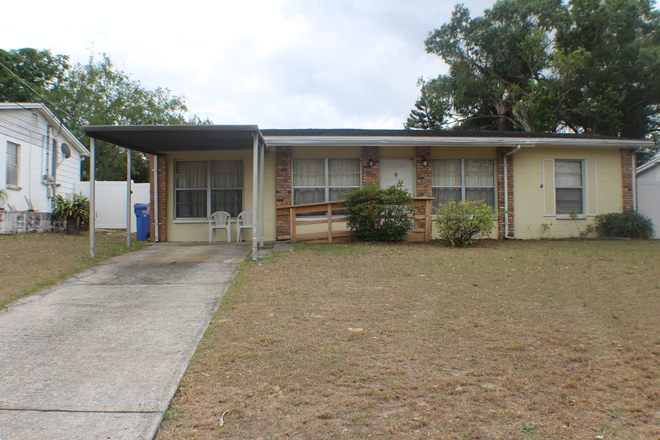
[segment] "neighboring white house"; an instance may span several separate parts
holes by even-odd
[[[8,200],[4,210],[47,212],[51,212],[51,200],[55,194],[70,195],[74,193],[74,183],[80,180],[80,157],[89,156],[89,152],[62,124],[45,105],[38,103],[0,103],[0,190],[5,189],[8,195]]]
[[[655,238],[660,238],[660,155],[649,162],[637,168],[638,202],[638,211],[647,216],[654,222]]]

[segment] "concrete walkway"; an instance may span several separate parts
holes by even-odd
[[[161,243],[140,251],[113,258],[61,283],[9,305],[8,309],[0,311],[0,439],[150,439],[154,436],[192,356],[237,268],[249,251],[250,244],[185,244]]]

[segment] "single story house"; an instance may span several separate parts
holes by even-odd
[[[639,212],[651,218],[654,224],[654,237],[660,239],[660,156],[656,156],[655,158],[643,165],[637,168],[638,202],[638,208]]]
[[[292,238],[290,211],[298,205],[318,203],[322,206],[337,199],[343,191],[373,182],[385,188],[400,181],[414,196],[436,204],[451,200],[483,200],[495,209],[508,212],[492,232],[494,238],[530,239],[539,237],[543,231],[542,223],[550,225],[550,237],[575,237],[578,232],[568,212],[575,212],[581,230],[598,214],[636,208],[635,151],[652,145],[652,141],[553,133],[525,133],[336,129],[260,130],[257,125],[216,126],[91,126],[82,128],[89,137],[151,154],[152,237],[162,241],[208,241],[208,218],[214,211],[228,211],[234,218],[242,211],[258,211],[258,229],[252,236],[269,241]],[[329,226],[318,212],[310,216],[299,214],[296,219],[297,227],[322,236]],[[335,231],[345,227],[338,218],[329,224]]]
[[[8,197],[4,207],[0,233],[24,231],[27,222],[25,214],[9,215],[9,211],[24,213],[25,212],[50,213],[52,209],[51,199],[57,194],[71,196],[74,192],[74,183],[80,180],[80,162],[82,157],[89,156],[89,152],[52,113],[46,106],[40,103],[9,103],[0,103],[0,189],[4,189]],[[21,220],[21,226],[14,223]]]

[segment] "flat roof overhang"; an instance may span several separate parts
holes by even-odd
[[[520,147],[583,148],[636,149],[653,146],[655,142],[644,139],[630,139],[567,133],[536,133],[514,132],[470,131],[408,130],[331,129],[296,129],[292,130],[264,129],[262,133],[270,146],[299,146],[318,147],[343,146],[370,146],[393,147],[416,146],[443,147]]]
[[[82,126],[81,131],[92,138],[147,154],[165,154],[173,152],[233,150],[253,150],[253,134],[256,133],[259,137],[260,142],[268,148],[267,144],[257,125],[150,125],[138,125],[136,126]]]

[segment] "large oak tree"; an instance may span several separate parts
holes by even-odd
[[[658,131],[660,108],[660,13],[653,9],[651,0],[572,0],[566,4],[559,0],[499,0],[479,17],[472,18],[468,9],[460,4],[456,6],[450,21],[431,33],[425,42],[427,52],[441,57],[449,66],[448,74],[420,82],[421,90],[420,96],[405,126],[414,129],[442,128],[448,129],[547,132],[562,131],[633,138],[647,137]]]

